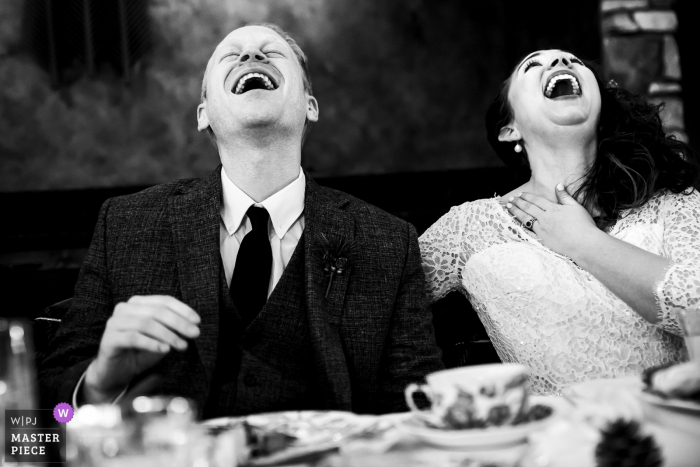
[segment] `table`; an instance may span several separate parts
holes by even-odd
[[[301,424],[309,443],[295,445],[297,454],[308,453],[305,457],[274,465],[309,467],[378,467],[394,466],[409,467],[473,467],[487,465],[530,467],[583,467],[594,466],[594,452],[600,438],[599,428],[620,417],[640,420],[647,433],[652,434],[662,450],[666,467],[700,467],[700,414],[685,414],[690,423],[680,423],[683,419],[670,417],[662,411],[644,405],[639,377],[619,379],[591,381],[573,385],[561,396],[535,396],[530,399],[533,404],[545,403],[555,407],[554,415],[537,425],[519,426],[533,431],[528,442],[521,440],[508,444],[466,447],[460,433],[458,448],[435,447],[425,440],[435,439],[434,432],[421,439],[410,434],[422,428],[408,429],[400,422],[410,417],[410,413],[375,416],[360,416],[343,412],[288,412],[250,416],[246,420],[258,430],[273,429],[289,422]],[[250,433],[240,419],[224,418],[197,424],[177,425],[183,437],[162,437],[177,443],[163,451],[158,443],[153,451],[129,450],[129,439],[125,437],[126,454],[107,459],[96,451],[87,451],[96,461],[82,465],[132,467],[139,465],[166,467],[234,467],[236,458],[247,458],[247,439]],[[167,434],[168,419],[154,418],[148,426],[153,435]],[[503,432],[476,433],[481,439],[470,438],[481,443],[483,436],[503,442]],[[105,438],[90,436],[87,444],[76,437],[77,446],[98,446]],[[318,452],[322,442],[326,451]],[[291,451],[280,451],[278,457]]]
[[[388,450],[379,452],[362,448],[362,444],[357,442],[344,447],[339,451],[324,454],[282,465],[305,467],[385,467],[389,466],[422,467],[434,466],[447,467],[470,467],[469,460],[506,466],[515,466],[529,448],[528,443],[472,449],[448,449],[434,447],[405,435],[401,434],[396,442]],[[665,467],[700,467],[700,431],[694,434],[679,429],[671,423],[664,423],[663,419],[650,418],[646,412],[643,418],[643,426],[646,431],[654,436],[663,453]],[[639,377],[614,380],[602,380],[585,383],[579,390],[579,394],[571,400],[562,397],[550,396],[549,399],[557,404],[559,421],[566,422],[569,418],[579,416],[581,401],[593,402],[604,406],[606,402],[595,402],[596,397],[610,397],[611,392],[617,394],[619,398],[624,398],[624,392],[632,393],[639,390]],[[595,464],[582,459],[579,465],[583,466]],[[616,405],[616,399],[609,402]]]

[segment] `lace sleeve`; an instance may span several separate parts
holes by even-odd
[[[700,302],[700,193],[694,190],[691,194],[675,194],[669,193],[665,198],[663,206],[664,228],[663,240],[665,255],[671,259],[673,263],[667,270],[662,280],[657,284],[656,295],[660,309],[658,326],[673,334],[682,335],[676,317],[676,311],[696,305]]]
[[[461,288],[462,269],[465,262],[465,252],[462,246],[462,240],[466,223],[464,217],[464,205],[453,207],[424,233],[419,239],[422,258],[422,264],[425,275],[426,287],[429,303],[433,303],[453,291]]]

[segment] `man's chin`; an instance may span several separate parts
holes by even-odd
[[[240,103],[233,109],[232,118],[246,124],[251,124],[256,125],[277,120],[281,117],[283,110],[282,106],[275,102],[271,102],[265,99],[251,99]]]
[[[255,112],[253,113],[245,114],[240,116],[239,119],[241,126],[246,127],[260,127],[273,125],[279,121],[279,115],[272,113]]]

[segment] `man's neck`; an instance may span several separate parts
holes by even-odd
[[[262,202],[291,183],[299,176],[301,155],[301,147],[300,142],[280,140],[268,141],[261,145],[259,140],[254,144],[246,144],[242,139],[228,145],[218,141],[219,154],[227,177],[240,189],[257,202]]]

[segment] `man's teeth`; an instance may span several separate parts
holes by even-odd
[[[577,80],[573,75],[567,74],[560,74],[553,77],[549,82],[546,88],[545,92],[545,96],[549,98],[552,94],[557,82],[562,79],[566,79],[570,80],[574,93],[575,95],[581,95],[580,86]]]
[[[260,78],[263,82],[268,90],[274,90],[274,87],[270,79],[266,76],[262,74],[258,73],[249,73],[241,77],[236,88],[234,92],[236,94],[241,94],[242,91],[247,80],[253,78]]]

